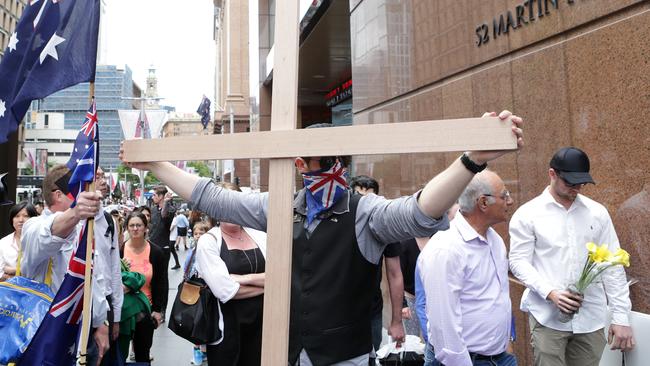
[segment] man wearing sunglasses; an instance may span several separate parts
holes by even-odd
[[[606,244],[613,253],[619,248],[619,242],[610,217],[605,206],[579,193],[587,183],[596,184],[590,174],[590,163],[587,154],[575,147],[566,147],[557,151],[551,159],[548,174],[551,183],[539,196],[523,205],[515,212],[510,223],[510,268],[513,274],[527,286],[521,301],[521,311],[528,312],[535,365],[553,366],[572,365],[598,365],[606,342],[604,328],[607,322],[608,306],[613,315],[608,337],[612,349],[631,350],[635,343],[629,321],[631,306],[625,272],[621,266],[615,266],[603,272],[602,279],[589,286],[582,297],[566,290],[567,286],[577,281],[587,256],[586,243]],[[575,314],[571,320],[565,323],[558,321],[560,312]]]

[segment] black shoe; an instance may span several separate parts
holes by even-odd
[[[175,265],[175,266],[170,269],[176,270],[181,268],[180,265]]]

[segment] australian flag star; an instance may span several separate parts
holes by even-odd
[[[100,8],[100,0],[31,0],[25,8],[14,32],[11,36],[0,66],[0,132],[0,144],[6,142],[10,134],[15,131],[26,113],[32,100],[43,98],[57,91],[82,82],[94,80]]]

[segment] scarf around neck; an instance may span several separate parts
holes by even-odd
[[[348,188],[347,179],[347,172],[338,160],[330,169],[306,173],[302,173],[305,189],[306,187],[307,218],[308,224],[311,224],[318,214],[329,209],[344,195]]]

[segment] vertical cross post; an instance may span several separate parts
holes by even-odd
[[[290,223],[292,219],[292,202],[295,182],[294,175],[293,159],[289,158],[270,159],[269,180],[268,244],[265,286],[262,352],[262,364],[272,366],[287,366],[288,360],[289,319],[291,289],[292,229]],[[281,0],[276,2],[275,37],[273,90],[271,131],[296,129],[297,124],[298,54],[298,0]]]

